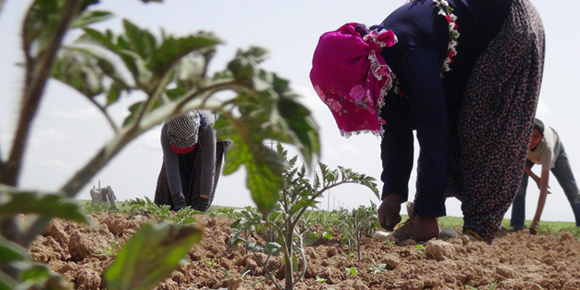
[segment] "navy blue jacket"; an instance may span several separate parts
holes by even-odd
[[[419,166],[415,204],[415,212],[426,217],[437,217],[445,215],[445,209],[443,192],[446,184],[449,164],[449,134],[456,126],[462,91],[479,55],[486,49],[490,41],[496,36],[509,12],[512,0],[447,0],[453,9],[453,13],[457,18],[459,36],[456,55],[449,71],[441,78],[440,68],[447,55],[449,40],[449,30],[447,21],[444,16],[438,14],[439,10],[431,0],[416,0],[402,6],[389,15],[380,25],[371,28],[393,30],[399,41],[393,47],[383,49],[382,54],[398,79],[400,90],[404,92],[404,98],[392,91],[387,95],[381,115],[386,122],[384,126],[385,131],[381,146],[383,197],[392,192],[400,195],[403,201],[408,200],[408,183],[413,164],[413,130],[415,130],[420,147]]]

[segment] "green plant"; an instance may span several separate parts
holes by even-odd
[[[106,203],[100,203],[88,202],[83,205],[83,207],[86,211],[91,213],[102,212],[110,213],[112,212],[116,212],[119,210],[113,209]]]
[[[347,271],[347,275],[357,275],[358,273],[358,271],[356,267],[347,267],[346,270]]]
[[[137,215],[153,215],[159,223],[160,222],[173,218],[171,216],[170,207],[165,205],[157,206],[152,200],[145,196],[144,199],[137,198],[134,200],[130,200],[121,206],[121,212],[132,216]]]
[[[233,277],[230,272],[226,269],[223,269],[224,273],[229,280],[233,279]],[[250,272],[250,270],[245,270],[241,275],[240,273],[240,278],[242,278],[243,279],[246,274]]]
[[[336,170],[329,170],[327,166],[319,162],[320,175],[314,172],[313,181],[308,180],[305,166],[296,167],[297,156],[288,160],[287,151],[278,143],[277,150],[279,155],[289,164],[289,168],[283,174],[283,185],[281,191],[282,198],[279,203],[279,209],[272,212],[266,216],[259,215],[250,211],[244,212],[242,218],[233,223],[231,227],[236,229],[232,236],[231,243],[245,242],[247,249],[253,251],[255,256],[266,271],[269,277],[277,288],[289,290],[294,289],[294,285],[304,276],[307,266],[307,262],[304,247],[304,240],[314,238],[308,228],[308,222],[301,219],[309,208],[316,208],[317,200],[325,191],[340,185],[350,183],[358,184],[368,187],[378,198],[378,190],[372,177],[356,173],[351,170],[340,167]],[[267,254],[267,260],[282,253],[285,271],[285,287],[280,286],[265,266],[268,260],[262,261],[256,253],[260,251]],[[262,231],[267,228],[276,234],[276,242],[268,242],[263,248],[247,239],[242,238],[242,233],[252,230],[258,232]],[[302,262],[302,271],[295,279],[293,273],[298,270],[297,263],[299,258]]]
[[[227,269],[223,269],[225,275],[228,280],[232,280],[234,279],[230,272]],[[257,281],[250,284],[249,287],[253,287],[258,284],[266,280],[268,278],[262,278]],[[251,271],[249,270],[245,270],[245,267],[242,271],[242,272],[239,279],[243,280],[246,275],[247,274]]]
[[[580,238],[580,227],[572,226],[570,227],[566,227],[561,229],[561,230],[569,232],[573,234],[576,238]]]
[[[537,229],[537,234],[540,235],[544,235],[557,236],[559,235],[557,229],[556,229],[552,226],[553,225],[540,223]]]
[[[310,223],[315,224],[322,225],[325,231],[329,231],[333,228],[339,225],[341,218],[337,210],[330,211],[316,210],[307,210],[303,215],[304,219],[309,221]]]
[[[93,255],[94,256],[115,256],[117,252],[117,245],[118,235],[116,235],[114,239],[110,244],[108,248],[103,248],[101,247],[94,252]]]
[[[129,203],[129,208],[128,212],[149,215],[149,214],[155,217],[158,222],[168,221],[172,221],[179,227],[183,226],[187,224],[192,223],[197,221],[193,216],[193,215],[202,213],[195,210],[188,206],[180,210],[175,213],[171,211],[169,205],[157,205],[146,196],[144,201],[139,199],[133,202],[133,201]]]
[[[277,202],[285,164],[280,156],[263,144],[264,140],[273,140],[296,145],[308,165],[320,150],[317,129],[309,111],[296,101],[297,95],[290,90],[288,81],[258,67],[269,56],[265,49],[254,47],[239,51],[224,69],[208,76],[209,64],[222,41],[211,33],[201,32],[181,37],[163,34],[157,36],[125,19],[123,23],[124,32],[101,31],[91,28],[92,24],[111,18],[113,13],[96,10],[98,0],[34,0],[25,14],[21,33],[22,39],[24,79],[18,120],[7,158],[0,154],[0,257],[0,288],[28,288],[33,287],[62,288],[63,277],[53,273],[45,266],[34,262],[28,257],[26,249],[47,226],[52,218],[57,217],[89,224],[82,207],[71,201],[89,181],[132,140],[166,120],[195,109],[208,109],[219,115],[215,125],[219,138],[234,140],[223,174],[230,174],[245,166],[247,173],[247,185],[260,211],[264,213],[271,211]],[[95,106],[105,117],[114,133],[112,138],[99,149],[96,154],[54,193],[46,194],[17,188],[33,122],[44,94],[45,86],[50,78],[73,88]],[[172,225],[154,226],[143,226],[117,254],[117,258],[104,275],[109,289],[150,289],[175,267],[190,245],[201,237],[199,230],[193,227]],[[140,98],[129,107],[130,114],[122,124],[115,124],[108,109],[124,98]],[[224,102],[213,97],[221,91],[232,91],[235,95]],[[81,36],[70,44],[63,42],[73,29]],[[155,213],[160,221],[169,218],[162,207]],[[25,225],[17,218],[17,214],[31,214]],[[160,254],[161,259],[148,260],[144,253]],[[142,2],[161,2],[161,0],[142,0]]]
[[[323,278],[322,278],[317,275],[316,277],[316,281],[320,283],[324,283],[328,280]]]
[[[492,281],[488,286],[488,290],[494,290],[497,286],[497,281]],[[467,289],[471,289],[476,290],[477,288],[471,286],[467,286],[466,285]]]
[[[266,281],[267,279],[268,278],[264,278],[260,279],[257,281],[250,284],[249,287],[253,287],[262,282]]]
[[[198,221],[193,216],[193,215],[202,213],[195,210],[188,206],[180,210],[175,213],[170,210],[170,206],[166,205],[157,205],[146,196],[144,200],[137,198],[136,200],[132,200],[123,205],[122,213],[133,215],[139,214],[144,215],[153,215],[158,222],[168,221],[172,221],[179,227],[183,226],[189,223]]]
[[[147,208],[159,223],[171,219],[171,215],[170,206],[168,205],[160,205],[158,206],[154,204],[151,205],[153,206],[147,207]]]
[[[240,213],[237,209],[233,208],[225,207],[220,207],[216,208],[214,207],[209,209],[208,214],[213,218],[217,216],[218,216],[230,219],[236,219],[240,217]]]
[[[382,264],[375,265],[373,264],[369,269],[369,270],[371,273],[375,273],[382,272],[386,270],[386,264],[384,263],[380,263]]]
[[[352,252],[352,245],[354,242],[357,246],[357,257],[359,262],[361,259],[361,253],[360,246],[362,237],[372,237],[373,232],[379,227],[377,212],[377,208],[375,204],[371,202],[371,207],[360,206],[350,212],[347,210],[341,210],[339,213],[341,222],[339,226],[343,237],[342,244],[349,244]]]
[[[183,208],[176,213],[175,215],[171,215],[168,219],[172,221],[179,227],[180,227],[190,223],[197,222],[197,219],[194,218],[193,215],[198,214],[202,214],[202,212],[194,210],[190,207],[188,206],[184,208]]]
[[[308,210],[303,213],[302,219],[299,223],[299,231],[303,234],[304,244],[310,245],[317,241],[321,237],[330,240],[334,238],[332,235],[331,229],[338,225],[339,218],[332,220],[333,215],[335,215],[335,211],[331,212],[322,211],[318,210]],[[322,233],[314,232],[310,230],[313,224],[322,225],[324,230]]]
[[[206,263],[210,266],[212,266],[212,267],[216,265],[216,263],[214,259],[212,258],[205,258],[201,260]]]
[[[157,225],[147,224],[143,224],[140,229],[125,245],[117,254],[116,258],[112,265],[105,271],[104,276],[107,282],[107,289],[148,289],[156,285],[176,267],[184,256],[189,250],[192,244],[198,243],[202,236],[202,232],[199,228],[185,226],[185,227],[178,228],[169,223],[162,223]]]
[[[425,247],[421,244],[417,244],[416,247],[416,249],[420,251],[423,255],[424,253],[425,255],[426,251]]]
[[[146,210],[147,200],[137,198],[134,200],[130,200],[121,205],[121,212],[127,214],[131,216],[148,214],[148,211]]]
[[[331,240],[335,237],[333,237],[331,232],[324,232],[321,234],[323,235],[321,236],[327,240]]]

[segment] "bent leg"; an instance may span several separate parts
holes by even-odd
[[[556,161],[555,166],[551,171],[554,175],[563,189],[572,208],[575,218],[576,222],[576,226],[580,226],[580,195],[579,190],[570,166],[568,158],[566,154],[562,145],[560,149],[560,154]]]
[[[499,229],[505,213],[512,203],[522,179],[525,159],[542,78],[544,50],[544,35],[540,18],[533,6],[526,0],[513,0],[510,13],[501,30],[478,59],[471,73],[463,94],[458,125],[458,134],[461,156],[459,160],[463,179],[460,183],[463,187],[456,193],[461,201],[464,215],[464,232],[473,231],[485,241],[491,243]]]
[[[156,187],[155,195],[154,199],[154,203],[159,206],[162,205],[169,205],[171,209],[175,207],[171,195],[167,178],[167,175],[165,169],[165,165],[166,164],[162,163],[160,172],[158,177],[158,181]]]
[[[510,227],[515,230],[518,231],[524,228],[525,222],[525,205],[526,193],[528,184],[529,176],[524,172],[521,183],[519,187],[518,192],[513,202],[512,206],[512,210],[510,223]]]

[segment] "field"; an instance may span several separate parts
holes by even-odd
[[[541,228],[541,235],[531,236],[527,230],[511,234],[504,228],[492,246],[462,237],[433,241],[420,246],[409,240],[400,245],[363,238],[361,244],[362,260],[358,262],[356,255],[349,246],[340,244],[340,230],[332,229],[331,238],[320,238],[305,248],[308,264],[303,277],[294,289],[537,289],[580,289],[580,244],[575,227],[564,231],[548,224]],[[91,227],[57,219],[52,221],[45,233],[37,238],[28,251],[34,260],[48,264],[51,269],[62,274],[74,284],[75,289],[106,289],[103,278],[103,271],[113,262],[116,253],[144,222],[156,223],[157,219],[153,216],[98,212],[90,215],[97,226]],[[196,224],[204,228],[204,236],[199,244],[193,245],[181,266],[159,285],[158,289],[275,289],[266,272],[254,256],[241,244],[231,246],[229,242],[234,229],[229,226],[236,220],[228,216],[195,214]],[[279,282],[285,280],[282,260],[277,257],[269,260],[266,266]],[[442,226],[457,226],[458,218],[442,219]],[[249,239],[263,245],[265,236],[253,233]],[[314,223],[310,227],[311,231],[320,233],[324,232],[323,225]],[[302,263],[298,262],[298,272],[302,271]],[[265,254],[257,253],[263,259]],[[460,226],[454,229],[460,232]]]

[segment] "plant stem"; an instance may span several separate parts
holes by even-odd
[[[357,250],[358,262],[362,261],[361,260],[361,248],[360,250],[361,232],[359,231],[358,230],[356,236],[357,246]]]
[[[170,81],[172,77],[175,70],[172,67],[164,76],[155,89],[153,95],[150,95],[143,105],[136,120],[135,121],[133,126],[137,127],[140,123],[145,114],[153,109],[153,106],[157,100],[158,100],[165,90],[165,88]]]
[[[307,261],[306,256],[304,252],[303,241],[301,237],[299,237],[299,247],[303,263],[302,271],[301,272],[299,276],[295,279],[293,284],[296,285],[305,274],[307,267]]]
[[[270,272],[267,268],[266,266],[261,260],[254,250],[252,250],[253,253],[257,260],[265,270],[267,274],[270,279],[279,290],[285,290],[280,284],[276,282],[275,278]],[[269,257],[268,258],[269,260]]]
[[[285,290],[293,290],[294,285],[293,276],[293,262],[292,257],[293,247],[292,247],[294,227],[295,223],[288,224],[286,235],[286,245],[287,257],[285,265]]]
[[[44,51],[36,55],[42,56],[39,62],[31,56],[29,50],[30,44],[23,40],[25,53],[27,62],[26,67],[26,77],[19,118],[9,157],[5,165],[0,172],[0,184],[15,186],[17,185],[22,165],[24,151],[27,146],[28,136],[31,128],[31,124],[37,112],[44,90],[45,85],[50,75],[56,55],[61,45],[64,35],[68,29],[72,20],[78,12],[79,4],[80,0],[67,0],[64,6],[58,26],[52,38]],[[24,31],[22,39],[26,38]]]

